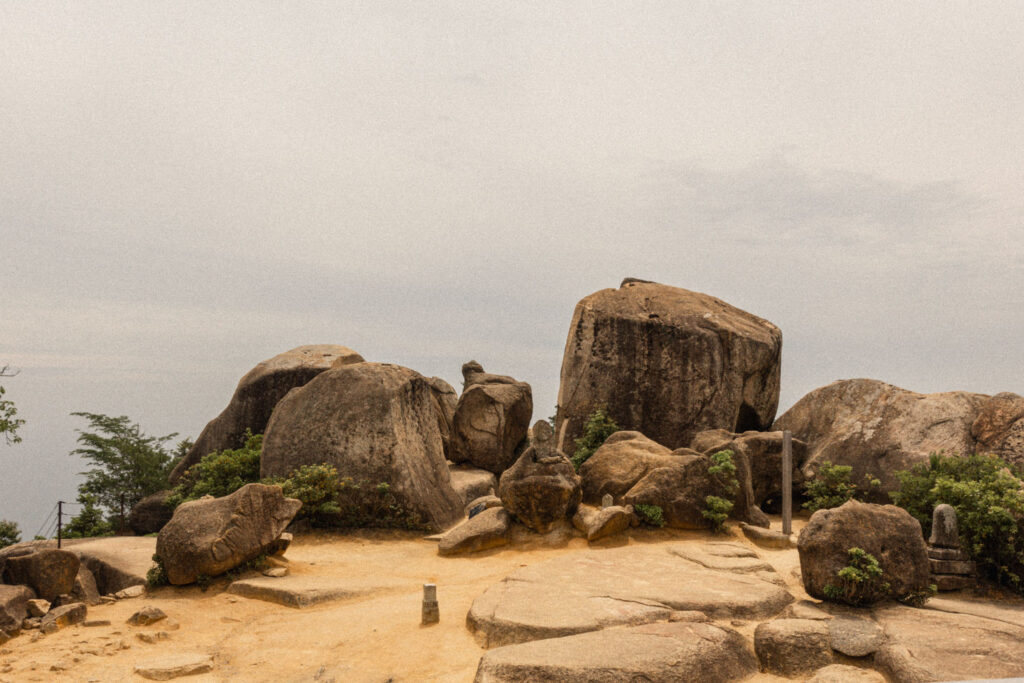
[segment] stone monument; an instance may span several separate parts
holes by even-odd
[[[960,545],[956,512],[954,508],[947,504],[939,504],[933,511],[932,532],[928,542],[928,553],[932,577],[932,581],[940,591],[958,590],[972,586],[975,582],[976,566],[962,549]]]

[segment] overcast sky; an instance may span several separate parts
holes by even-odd
[[[0,518],[16,519],[30,538],[58,498],[74,500],[82,464],[68,454],[83,423],[72,410],[128,415],[150,433],[194,436],[224,407],[241,375],[259,361],[301,344],[339,342],[371,360],[396,362],[459,384],[461,363],[470,359],[533,384],[536,419],[553,413],[562,352],[573,307],[580,298],[632,275],[711,294],[776,323],[784,333],[781,408],[834,379],[869,376],[919,391],[1024,392],[1024,163],[1024,4],[1009,3],[518,2],[402,3],[0,2],[0,360],[22,370],[2,383],[26,422],[21,445],[0,445]]]

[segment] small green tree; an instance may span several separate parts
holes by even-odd
[[[823,592],[829,600],[855,606],[870,604],[885,598],[890,590],[890,584],[883,580],[884,571],[874,556],[857,547],[848,548],[849,564],[838,571],[835,583],[826,584],[823,588]]]
[[[260,459],[263,436],[247,430],[240,448],[210,452],[183,474],[167,502],[169,506],[176,507],[183,502],[200,498],[206,495],[220,497],[230,494],[247,484],[260,481]]]
[[[321,527],[336,524],[341,512],[338,499],[339,491],[339,476],[336,468],[328,464],[304,465],[293,471],[287,479],[267,479],[264,483],[281,485],[285,497],[296,498],[302,502],[302,507],[296,515],[296,519],[308,519],[312,525]]]
[[[618,432],[619,428],[615,421],[606,415],[604,407],[598,407],[589,417],[584,427],[582,436],[574,440],[576,448],[571,458],[574,467],[577,472],[585,461],[589,459],[611,434]]]
[[[739,491],[739,483],[736,477],[737,469],[733,460],[734,454],[732,450],[722,450],[709,456],[711,463],[708,469],[708,474],[716,492],[705,497],[706,508],[702,511],[702,515],[710,524],[713,531],[720,534],[725,528],[725,523],[734,506],[734,500]]]
[[[88,430],[78,430],[78,448],[70,453],[86,459],[94,466],[83,473],[87,479],[79,488],[79,495],[93,497],[94,503],[111,515],[119,512],[122,499],[127,510],[143,498],[167,488],[172,456],[163,445],[177,434],[155,437],[143,434],[140,426],[125,416],[115,417],[85,412],[76,412],[71,415],[85,418],[89,423]]]
[[[89,538],[110,535],[114,532],[113,525],[104,518],[103,511],[96,506],[97,499],[95,495],[80,493],[77,500],[82,507],[78,515],[72,517],[62,531],[62,535],[66,538]]]
[[[0,521],[0,549],[20,542],[21,538],[19,526],[15,522],[4,519]]]
[[[17,410],[15,405],[12,401],[2,398],[6,394],[4,387],[0,384],[0,434],[2,434],[7,444],[13,444],[21,442],[22,439],[18,433],[18,429],[24,424],[24,420],[17,418]]]

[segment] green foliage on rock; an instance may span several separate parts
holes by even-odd
[[[0,522],[0,549],[20,542],[21,540],[20,530],[18,524],[3,518]]]
[[[582,436],[574,440],[576,448],[571,458],[572,463],[577,473],[585,461],[600,447],[609,436],[620,429],[614,420],[607,416],[603,407],[598,407],[589,417],[585,425]]]
[[[710,495],[705,498],[706,507],[701,512],[702,516],[709,521],[712,530],[716,533],[720,533],[724,531],[726,527],[726,521],[734,506],[733,501],[716,496]]]
[[[637,504],[634,507],[634,511],[643,523],[657,527],[663,527],[665,523],[662,509],[659,505]]]
[[[18,429],[24,424],[24,420],[17,418],[17,410],[15,404],[11,401],[3,398],[6,392],[3,386],[0,384],[0,434],[4,437],[6,444],[13,444],[21,442],[22,439],[18,433]]]
[[[337,525],[344,527],[367,527],[418,530],[426,529],[427,525],[421,518],[401,504],[388,483],[357,481],[350,477],[343,477],[340,482],[338,497],[340,512]]]
[[[901,487],[891,495],[895,504],[905,509],[920,522],[926,537],[930,535],[933,509],[939,504],[946,503],[956,509],[960,539],[964,549],[978,565],[979,570],[992,579],[1024,594],[1024,482],[1016,469],[995,455],[958,456],[932,453],[927,462],[897,473]]]
[[[143,498],[167,488],[173,456],[164,445],[177,434],[155,437],[144,434],[139,425],[125,416],[116,417],[84,412],[76,412],[71,415],[86,418],[90,424],[88,430],[79,430],[78,442],[80,446],[70,454],[81,456],[91,463],[92,468],[82,473],[86,476],[85,482],[79,486],[79,496],[92,496],[93,504],[103,509],[109,517],[118,512],[123,501],[126,511]]]
[[[304,465],[295,470],[285,479],[267,479],[263,483],[280,485],[286,497],[299,499],[303,504],[296,516],[296,519],[307,519],[315,527],[331,526],[340,516],[342,512],[338,502],[339,488],[339,476],[336,468],[328,464]]]
[[[852,467],[843,465],[834,465],[829,461],[824,461],[813,478],[807,481],[804,487],[804,493],[807,498],[802,507],[812,512],[822,509],[827,509],[837,507],[856,497],[858,487],[850,481],[852,471]]]
[[[147,571],[146,582],[147,587],[154,588],[169,584],[169,580],[162,560],[156,553],[152,557],[154,565]]]
[[[823,591],[829,600],[855,606],[867,605],[886,598],[890,589],[890,584],[883,580],[884,571],[874,556],[857,547],[848,548],[849,564],[838,571],[835,583],[825,584]]]
[[[95,495],[79,493],[78,502],[82,507],[77,515],[73,517],[62,530],[63,538],[89,538],[112,535],[114,531],[114,525],[104,518],[104,512],[96,506],[97,499]]]
[[[722,450],[709,456],[711,464],[708,468],[708,473],[716,490],[714,494],[705,497],[706,508],[701,511],[702,516],[707,519],[713,531],[717,533],[724,531],[726,521],[734,506],[734,501],[739,489],[739,483],[736,477],[737,469],[733,460],[734,454],[732,450]]]
[[[208,454],[184,473],[167,502],[168,506],[175,507],[184,502],[198,499],[206,495],[220,497],[231,494],[246,484],[260,482],[260,457],[263,438],[261,434],[253,435],[248,429],[239,448],[213,452]]]

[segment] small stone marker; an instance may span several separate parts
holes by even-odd
[[[934,509],[932,532],[928,542],[928,552],[932,581],[939,591],[958,590],[971,587],[975,583],[976,565],[960,547],[956,512],[954,508],[947,504],[940,504]]]
[[[787,536],[792,534],[792,434],[790,430],[784,430],[783,435],[782,464],[782,533]]]
[[[602,509],[610,507],[614,505],[614,500],[611,494],[606,493],[602,498]]]
[[[423,585],[424,592],[422,606],[422,625],[429,625],[439,622],[439,608],[437,600],[436,584],[428,584]]]
[[[960,549],[956,511],[950,504],[940,504],[933,510],[933,522],[931,535],[929,541],[930,545],[941,548]]]

